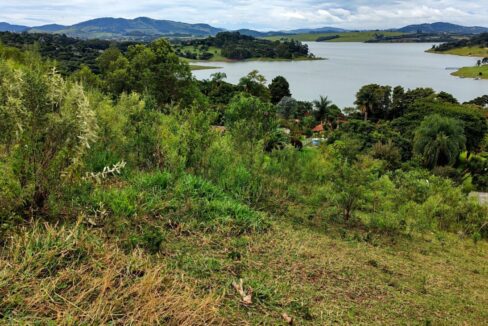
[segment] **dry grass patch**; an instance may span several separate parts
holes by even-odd
[[[34,225],[29,231],[25,230],[14,235],[9,240],[0,259],[0,317],[5,321],[15,323],[48,323],[77,325],[81,324],[150,325],[162,324],[167,325],[199,325],[222,324],[217,315],[219,299],[215,294],[197,295],[192,280],[168,271],[164,264],[152,260],[142,250],[134,250],[129,255],[122,252],[108,241],[103,241],[91,231],[87,231],[80,225],[71,228],[46,225]]]

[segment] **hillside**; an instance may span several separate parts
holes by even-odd
[[[3,31],[10,32],[22,32],[26,31],[30,29],[30,27],[19,25],[12,25],[8,23],[2,22],[0,22],[0,32],[5,32]]]
[[[318,33],[310,33],[291,35],[287,35],[264,37],[269,40],[273,40],[290,39],[299,41],[304,42],[312,42],[317,41],[323,39],[328,39],[327,42],[363,42],[375,40],[379,34],[385,37],[396,36],[403,35],[399,32],[367,31],[369,32],[364,32],[340,32]]]
[[[214,35],[223,30],[204,24],[190,24],[166,20],[156,20],[145,17],[140,17],[135,19],[111,18],[101,18],[87,21],[63,28],[54,30],[55,33],[64,34],[69,36],[87,39],[93,39],[97,38],[108,39],[148,40],[163,36],[203,36]],[[39,27],[34,30],[49,32],[53,30],[45,27]]]
[[[161,38],[150,43],[123,43],[98,40],[87,41],[56,34],[1,33],[16,47],[0,44],[0,325],[165,325],[172,326],[245,325],[485,325],[488,320],[488,208],[472,192],[488,192],[488,121],[486,113],[488,95],[461,104],[453,95],[428,88],[406,89],[400,86],[369,84],[359,88],[355,98],[355,106],[343,111],[323,95],[314,101],[295,101],[287,79],[278,75],[269,82],[255,69],[234,84],[227,82],[225,73],[216,73],[206,80],[198,80],[167,39]],[[245,50],[265,55],[305,53],[309,49],[298,41],[272,42],[225,31],[189,46],[243,55]],[[69,61],[74,54],[83,58],[84,49],[93,66],[58,74],[54,61],[38,52]],[[38,37],[39,47],[30,46],[33,37]]]
[[[424,24],[410,25],[394,30],[403,33],[415,33],[419,32],[426,33],[441,33],[464,34],[478,34],[488,32],[488,27],[478,27],[480,26],[468,27],[449,23],[441,22],[429,24]]]

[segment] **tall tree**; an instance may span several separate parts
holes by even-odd
[[[271,95],[271,101],[274,105],[275,104],[279,103],[284,97],[291,97],[290,87],[288,82],[285,78],[281,76],[278,76],[274,78],[269,86],[269,88]]]
[[[382,86],[375,84],[371,84],[362,87],[357,94],[355,103],[359,108],[364,117],[364,120],[367,121],[370,115],[378,119],[382,119],[386,118],[391,106],[391,86]]]
[[[334,129],[333,126],[335,122],[341,113],[341,110],[335,105],[333,105],[331,101],[326,97],[320,96],[319,100],[315,100],[313,103],[314,107],[315,118],[323,124],[327,123],[331,129]]]
[[[466,139],[462,122],[458,120],[441,116],[436,114],[426,117],[416,131],[414,139],[414,153],[420,156],[425,166],[431,168],[438,166],[454,165],[459,155],[465,148]]]

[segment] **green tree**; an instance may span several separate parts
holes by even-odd
[[[238,85],[241,90],[251,95],[259,98],[264,101],[269,101],[270,97],[270,92],[266,85],[266,78],[256,70],[252,70],[247,76],[241,78]]]
[[[269,88],[271,95],[271,101],[274,105],[275,104],[279,103],[284,97],[291,97],[291,94],[288,81],[283,77],[282,76],[278,76],[274,78],[269,86]]]
[[[324,124],[326,124],[332,129],[334,129],[334,126],[337,119],[342,113],[339,107],[333,105],[331,101],[326,97],[320,96],[319,100],[313,101],[314,109],[314,113],[316,120]]]
[[[270,103],[261,101],[259,98],[241,95],[237,95],[231,102],[225,114],[225,124],[230,130],[233,135],[242,142],[249,142],[254,143],[265,138],[265,136],[269,134],[275,130],[277,126],[275,106],[271,105]]]
[[[453,165],[456,161],[459,155],[465,148],[466,139],[462,123],[458,120],[441,116],[436,114],[425,118],[415,132],[414,143],[414,153],[418,155],[422,158],[423,164],[427,167],[432,168],[439,166]]]
[[[364,117],[364,120],[367,121],[369,116],[372,116],[377,119],[382,119],[386,118],[390,109],[391,103],[391,86],[382,86],[375,84],[371,84],[362,87],[357,94],[355,103],[359,108]]]

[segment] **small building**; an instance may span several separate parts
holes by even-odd
[[[318,125],[312,129],[312,132],[317,133],[322,133],[324,132],[324,128],[323,124],[320,124]]]

